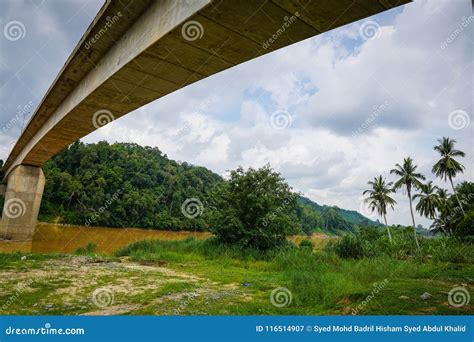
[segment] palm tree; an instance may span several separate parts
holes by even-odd
[[[464,216],[465,214],[462,204],[457,194],[453,183],[453,179],[458,173],[462,173],[465,168],[462,164],[455,160],[454,157],[464,157],[465,155],[464,151],[457,150],[453,147],[457,141],[449,138],[443,137],[442,139],[438,139],[439,145],[434,146],[434,150],[439,152],[441,156],[437,163],[433,166],[432,171],[437,177],[439,177],[445,181],[449,179],[454,193]]]
[[[412,203],[412,198],[411,193],[413,188],[421,188],[422,184],[421,180],[425,180],[425,177],[421,174],[416,172],[417,166],[413,164],[413,160],[409,157],[404,158],[403,165],[397,164],[394,166],[397,167],[393,169],[389,172],[398,176],[401,177],[395,182],[394,187],[395,190],[405,187],[408,196],[414,232],[414,237],[417,248],[419,248],[419,245],[416,234],[416,226],[413,212]]]
[[[392,242],[392,239],[389,227],[387,223],[386,214],[388,205],[393,209],[396,202],[393,198],[388,195],[394,191],[392,187],[393,182],[386,183],[384,178],[380,175],[379,177],[375,177],[373,181],[369,181],[368,183],[373,188],[363,191],[363,195],[368,194],[368,197],[363,201],[369,204],[369,208],[373,211],[377,210],[377,212],[384,220],[390,242]]]
[[[434,232],[442,231],[445,235],[449,235],[449,210],[448,203],[449,195],[447,190],[443,188],[438,188],[436,194],[438,199],[437,208],[437,214],[435,219],[431,227]]]
[[[413,199],[419,198],[419,202],[416,206],[416,210],[419,211],[420,215],[421,215],[433,220],[437,217],[436,212],[437,208],[439,208],[439,202],[440,200],[437,193],[438,187],[432,185],[432,181],[430,181],[426,184],[422,185],[420,189],[422,193],[413,195]]]

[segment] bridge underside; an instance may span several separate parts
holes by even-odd
[[[22,196],[10,185],[11,177],[22,177],[24,166],[40,168],[46,161],[73,142],[90,133],[109,121],[120,117],[150,102],[211,75],[270,52],[327,31],[409,2],[409,0],[228,0],[215,1],[207,0],[164,0],[158,1],[142,0],[128,1],[107,1],[91,24],[46,94],[12,151],[4,166],[4,171],[8,178],[7,197]],[[16,239],[11,220],[5,220],[5,209],[0,234]],[[29,201],[26,205],[33,207],[25,213],[35,218],[26,222],[36,222],[36,201],[42,200],[40,195],[34,202]],[[35,192],[42,192],[40,172],[35,172],[38,176]],[[34,231],[34,223],[21,223],[29,226],[30,231]]]

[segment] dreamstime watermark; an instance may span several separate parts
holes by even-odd
[[[352,137],[356,137],[358,136],[368,128],[378,117],[389,109],[391,105],[389,101],[387,100],[380,105],[376,106],[373,107],[373,110],[371,114],[356,130],[352,132]]]
[[[453,287],[448,294],[448,304],[454,307],[461,307],[469,304],[470,300],[470,296],[469,292],[466,288],[462,287]]]
[[[182,311],[183,310],[190,305],[192,301],[200,295],[196,292],[198,291],[193,291],[193,292],[186,295],[186,299],[182,300],[178,306],[179,307],[175,308],[174,313],[176,315],[180,315]]]
[[[360,36],[365,40],[371,40],[379,37],[380,35],[380,25],[376,22],[371,20],[365,22],[360,26],[359,31]]]
[[[114,120],[115,118],[111,111],[110,111],[106,109],[96,111],[93,115],[92,122],[95,128],[99,128],[106,125]]]
[[[188,307],[200,294],[199,292],[202,288],[203,290],[203,285],[200,285],[198,288],[194,289],[194,291],[190,293],[185,294],[185,298],[184,299],[180,301],[179,305],[176,307],[174,311],[175,315],[180,315],[184,309]],[[206,305],[208,304],[206,301]]]
[[[291,193],[288,197],[284,199],[282,205],[278,206],[276,210],[269,214],[269,216],[264,218],[263,222],[263,226],[266,227],[280,214],[285,211],[285,210],[294,200],[298,198],[298,194],[294,193]]]
[[[201,201],[197,198],[188,198],[182,203],[181,207],[181,211],[182,213],[186,218],[193,219],[201,215],[204,209],[204,207]]]
[[[460,130],[466,128],[470,125],[470,118],[467,112],[463,110],[455,110],[450,113],[448,117],[448,123],[451,128],[455,130]]]
[[[98,209],[92,216],[85,221],[85,226],[89,226],[99,218],[102,213],[108,209],[113,202],[115,202],[122,193],[122,189],[119,189],[105,202],[103,206]]]
[[[100,308],[104,308],[110,306],[114,303],[114,292],[109,288],[99,288],[95,290],[94,290],[92,294],[92,301],[96,306]]]
[[[292,301],[292,294],[290,290],[284,287],[279,287],[272,290],[270,296],[270,301],[273,306],[280,308],[290,305]]]
[[[382,282],[378,283],[374,283],[373,286],[374,287],[371,292],[356,308],[352,310],[352,315],[357,315],[360,311],[364,309],[364,308],[375,296],[376,295],[389,283],[388,279],[384,279]]]
[[[400,0],[379,0],[379,4],[380,3],[386,7],[394,7],[399,5],[400,4]]]
[[[299,12],[295,12],[295,14],[290,16],[290,17],[287,16],[283,17],[284,21],[281,27],[266,41],[262,44],[263,49],[265,50],[269,48],[271,44],[273,44],[281,35],[285,33],[286,29],[290,27],[298,18],[300,16]]]
[[[8,131],[21,120],[30,112],[33,106],[33,102],[29,101],[25,106],[18,105],[16,115],[5,124],[2,128],[3,133],[5,133]]]
[[[360,204],[359,208],[359,212],[366,217],[370,219],[373,219],[378,215],[376,211],[372,209],[368,203],[367,199],[362,196],[360,197],[359,198]]]
[[[448,222],[452,220],[455,217],[463,213],[463,211],[460,205],[457,205],[449,214],[446,218],[446,222]],[[464,196],[460,198],[461,205],[462,204],[468,205],[470,201],[474,198],[474,193],[470,193],[466,196]]]
[[[191,20],[183,24],[182,28],[181,33],[184,39],[188,41],[194,41],[203,37],[204,33],[204,29],[201,23],[195,20]]]
[[[112,17],[108,16],[106,18],[106,22],[100,30],[90,39],[85,43],[85,47],[87,50],[91,48],[111,27],[122,17],[122,13],[119,11],[114,15]]]
[[[50,323],[45,323],[44,327],[36,328],[19,328],[10,326],[5,329],[5,334],[8,335],[85,335],[85,329],[81,328],[52,328]]]
[[[466,17],[462,17],[461,23],[440,45],[440,49],[443,50],[447,48],[449,44],[450,44],[455,41],[458,36],[474,21],[474,16],[470,15],[472,16]]]
[[[10,41],[16,41],[25,38],[26,34],[26,30],[25,25],[21,22],[17,20],[14,20],[9,22],[4,26],[4,30],[3,30],[5,38]]]
[[[276,129],[281,130],[290,127],[293,121],[293,119],[291,115],[288,111],[282,110],[278,110],[274,112],[273,112],[270,119],[271,126]]]
[[[11,198],[6,201],[4,205],[4,209],[3,213],[9,218],[14,219],[21,217],[26,214],[26,205],[24,201],[18,198]]]
[[[6,311],[13,303],[17,301],[22,294],[24,292],[29,288],[34,281],[33,279],[28,279],[26,282],[17,284],[14,294],[11,295],[3,305],[2,307],[2,311]]]

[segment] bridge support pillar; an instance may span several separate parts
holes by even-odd
[[[35,229],[45,183],[45,178],[42,169],[38,167],[19,165],[8,175],[7,184],[5,192],[5,199],[0,227],[0,238],[16,241],[27,241],[32,239]]]

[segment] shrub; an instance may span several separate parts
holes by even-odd
[[[471,241],[474,237],[474,210],[470,210],[472,211],[467,212],[460,223],[459,224],[454,232],[454,235],[458,238],[464,241]]]
[[[86,255],[95,253],[97,245],[94,243],[88,243],[85,247],[81,247],[76,249],[75,254],[82,255]]]
[[[332,247],[337,255],[342,258],[349,259],[358,259],[364,256],[364,251],[363,246],[360,240],[356,236],[346,235],[335,243]]]
[[[312,241],[308,239],[305,239],[300,242],[299,247],[302,249],[308,249],[313,250],[314,246],[313,242]]]
[[[257,170],[251,168],[246,171],[241,167],[230,172],[230,179],[221,185],[213,192],[212,199],[214,209],[209,212],[210,229],[220,241],[226,244],[232,244],[242,248],[249,248],[259,250],[266,250],[284,245],[288,235],[298,232],[298,226],[291,218],[295,211],[298,195],[294,193],[279,173],[275,172],[268,165]]]

